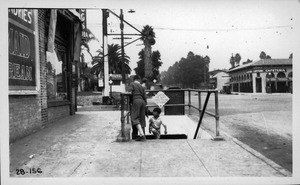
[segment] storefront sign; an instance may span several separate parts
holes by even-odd
[[[8,29],[9,37],[9,86],[13,86],[22,87],[21,89],[29,89],[25,87],[35,87],[36,85],[35,68],[36,64],[35,53],[35,45],[34,22],[34,11],[31,9],[9,9],[9,25]]]
[[[273,69],[265,69],[265,72],[286,72],[286,69],[275,68]]]
[[[255,69],[254,68],[253,73],[261,73],[265,71],[262,69]]]
[[[253,69],[252,73],[253,71],[253,73],[257,73],[260,72],[258,73],[267,72],[265,73],[272,72],[286,72],[286,69],[278,68],[275,68],[271,69]]]
[[[86,29],[86,9],[81,9],[79,10],[80,16],[80,18],[82,26],[82,40],[84,40],[88,39],[88,33]]]

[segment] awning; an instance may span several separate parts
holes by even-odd
[[[250,83],[251,82],[252,84],[252,80],[250,79],[246,79],[248,80],[239,81],[229,82],[229,84],[233,84],[244,83]]]
[[[275,81],[279,82],[283,82],[290,81],[293,79],[291,78],[292,79],[288,78],[269,78],[271,79],[267,78],[266,79],[267,83],[268,81],[277,82]]]

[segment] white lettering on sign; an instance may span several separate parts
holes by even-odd
[[[9,79],[16,79],[28,81],[32,81],[32,67],[30,66],[21,65],[16,63],[9,62]]]
[[[287,70],[285,69],[266,69],[265,72],[285,72]]]
[[[30,24],[32,23],[32,11],[25,9],[9,9],[9,13],[10,13],[15,16],[18,17],[24,21]]]
[[[159,91],[152,99],[154,102],[155,103],[161,108],[169,101],[169,97],[165,95],[162,91]]]
[[[261,72],[263,72],[263,69],[257,69],[253,70],[254,73]]]
[[[30,41],[28,36],[22,33],[17,31],[18,30],[13,30],[11,27],[9,30],[9,54],[10,54],[21,57],[25,58],[29,58],[30,54]]]

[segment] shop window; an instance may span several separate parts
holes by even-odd
[[[286,77],[285,73],[281,72],[280,71],[277,75],[277,78],[285,78]]]
[[[275,76],[273,72],[269,72],[266,74],[266,78],[274,78]]]
[[[121,80],[113,80],[112,86],[113,85],[121,85]]]
[[[64,47],[56,45],[55,52],[53,53],[52,60],[48,61],[46,65],[47,71],[47,96],[48,100],[66,100],[67,98],[67,87],[66,58],[66,51]]]

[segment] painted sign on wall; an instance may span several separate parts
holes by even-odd
[[[8,31],[9,35],[9,70],[9,87],[13,86],[22,87],[21,89],[30,89],[30,87],[35,87],[36,85],[35,69],[36,65],[35,52],[35,46],[34,13],[33,9],[8,9],[9,23]]]

